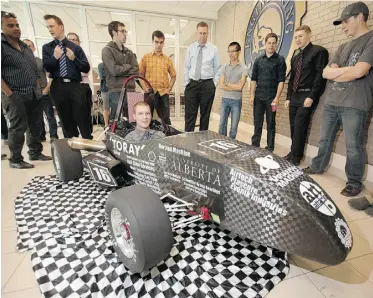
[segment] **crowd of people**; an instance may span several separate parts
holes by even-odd
[[[342,25],[342,29],[352,40],[341,45],[331,60],[326,49],[311,42],[311,28],[305,24],[296,28],[294,37],[297,48],[291,60],[291,71],[284,106],[289,109],[289,119],[292,144],[289,152],[284,158],[298,167],[303,157],[310,120],[321,96],[325,97],[318,154],[304,171],[309,174],[321,174],[328,166],[337,132],[343,125],[346,143],[346,173],[348,180],[342,194],[355,197],[362,189],[362,182],[366,161],[364,150],[364,127],[373,99],[373,31],[369,30],[367,23],[370,9],[362,2],[356,2],[346,7],[334,25]],[[89,86],[88,74],[91,68],[89,60],[80,46],[79,36],[72,32],[65,34],[64,25],[61,19],[54,15],[45,15],[44,19],[53,40],[42,47],[42,59],[34,57],[35,47],[31,40],[20,41],[21,32],[16,17],[13,13],[2,12],[2,105],[10,124],[7,137],[11,155],[9,159],[11,168],[30,168],[34,166],[24,161],[21,152],[26,131],[30,160],[50,160],[51,158],[42,154],[42,141],[45,137],[42,115],[43,110],[47,116],[51,141],[58,139],[56,120],[53,114],[52,100],[57,111],[65,138],[81,136],[92,140],[92,123],[91,119],[92,91]],[[154,94],[148,105],[139,105],[133,110],[138,130],[130,137],[134,140],[143,139],[144,133],[139,130],[147,130],[154,110],[166,124],[170,124],[170,93],[176,81],[177,72],[171,58],[164,53],[165,35],[157,29],[151,36],[153,49],[138,60],[135,53],[125,46],[128,33],[124,24],[113,20],[107,27],[111,40],[102,50],[102,62],[97,66],[101,82],[100,88],[104,110],[104,121],[106,128],[115,116],[124,80],[132,75],[141,75],[151,83],[152,90],[143,84],[143,89]],[[209,27],[207,23],[199,22],[196,29],[197,40],[188,47],[184,61],[185,99],[185,132],[195,131],[198,112],[200,112],[199,131],[208,130],[216,88],[223,90],[221,102],[219,133],[227,136],[228,117],[232,117],[229,137],[236,138],[242,107],[242,94],[250,70],[240,59],[242,46],[237,42],[230,42],[227,50],[230,62],[224,66],[220,64],[218,48],[208,41]],[[251,141],[252,146],[259,147],[263,128],[264,114],[267,122],[267,150],[273,152],[275,148],[276,122],[276,113],[284,87],[287,68],[285,58],[275,52],[280,38],[272,32],[264,38],[265,52],[254,61],[249,89],[249,104],[253,106],[254,124],[255,129]],[[134,81],[127,83],[127,90],[136,90],[136,85]],[[2,124],[5,119],[2,113]]]

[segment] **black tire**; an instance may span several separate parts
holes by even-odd
[[[134,185],[114,191],[110,194],[106,204],[106,213],[108,220],[108,225],[115,249],[121,262],[133,273],[139,273],[151,268],[163,260],[168,256],[173,245],[173,235],[170,220],[167,212],[162,202],[157,194],[147,187],[142,185]],[[131,247],[128,251],[122,250],[121,243],[126,243],[127,247]],[[121,216],[118,221],[114,218],[114,214],[118,214],[118,209]],[[124,232],[125,230],[129,240],[125,241]],[[120,226],[121,230],[116,229],[113,224],[117,227]]]
[[[62,181],[66,182],[80,178],[83,174],[83,169],[82,156],[80,150],[71,149],[68,144],[66,139],[60,139],[53,142],[51,147],[52,151],[53,162],[57,177]]]

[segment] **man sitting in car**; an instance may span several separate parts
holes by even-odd
[[[129,141],[138,142],[144,141],[151,140],[164,137],[165,135],[163,132],[150,129],[150,124],[152,119],[151,114],[151,109],[149,105],[145,102],[138,102],[134,107],[134,112],[133,117],[136,122],[136,126],[135,130],[126,135],[125,140]]]

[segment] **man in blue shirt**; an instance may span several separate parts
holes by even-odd
[[[204,22],[197,23],[197,33],[198,41],[195,42],[188,47],[184,64],[185,92],[185,131],[190,132],[194,131],[198,110],[200,107],[200,131],[208,130],[210,114],[215,94],[216,87],[219,80],[219,71],[220,65],[217,46],[207,42],[208,38],[208,24]]]
[[[60,18],[54,15],[45,15],[44,17],[49,31],[54,40],[48,43],[43,46],[43,64],[46,71],[48,71],[53,79],[50,91],[59,115],[65,138],[79,137],[78,127],[82,137],[86,139],[92,139],[90,123],[90,119],[88,111],[89,108],[84,91],[80,84],[81,78],[81,72],[88,73],[90,68],[87,58],[81,47],[66,39],[64,31],[64,25]]]

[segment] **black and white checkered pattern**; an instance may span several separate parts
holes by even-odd
[[[249,240],[244,240],[225,230],[221,230],[215,225],[209,222],[194,223],[174,233],[175,244],[170,253],[169,257],[148,272],[141,274],[132,274],[119,261],[112,245],[106,224],[104,206],[110,191],[98,188],[87,175],[77,181],[64,184],[56,180],[54,176],[35,177],[24,189],[16,200],[16,218],[18,229],[17,247],[19,251],[32,250],[32,265],[42,293],[45,297],[232,297],[263,297],[290,272],[286,253],[266,247]],[[170,220],[183,219],[185,215],[173,213]]]

